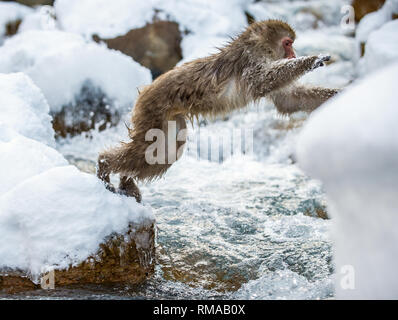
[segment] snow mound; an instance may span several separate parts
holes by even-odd
[[[395,64],[354,85],[348,90],[327,103],[312,115],[303,130],[298,142],[297,154],[300,165],[311,175],[322,180],[329,200],[329,207],[333,225],[332,232],[334,240],[337,277],[336,288],[337,298],[362,298],[366,299],[391,298],[396,299],[398,295],[398,280],[396,273],[398,233],[396,229],[398,222],[397,208],[398,178],[398,127],[396,123],[398,118],[398,110],[396,100],[396,84],[398,80],[398,64]],[[346,270],[351,270],[355,273],[348,274]]]
[[[133,221],[140,223],[153,218],[150,211],[129,198],[115,195],[106,190],[101,182],[94,176],[80,172],[74,166],[64,166],[48,170],[25,181],[12,190],[0,197],[0,268],[21,269],[30,273],[32,280],[37,281],[39,275],[52,269],[64,269],[83,261],[95,253],[106,237],[114,232],[124,234],[128,229],[129,222]]]
[[[127,110],[132,106],[137,94],[137,87],[150,83],[151,79],[150,71],[136,63],[132,58],[98,44],[87,42],[79,35],[58,31],[27,31],[8,39],[0,49],[0,72],[6,73],[15,72],[23,72],[31,77],[34,83],[41,89],[49,103],[52,112],[59,112],[63,106],[74,103],[84,85],[88,82],[95,88],[99,88],[114,104],[115,109],[122,108]]]
[[[385,24],[379,29],[371,33],[366,44],[365,54],[358,66],[359,71],[362,76],[385,67],[386,65],[394,63],[398,61],[398,19]]]
[[[27,137],[44,143],[51,146],[55,146],[54,134],[51,123],[52,119],[48,114],[49,110],[49,106],[40,89],[35,86],[30,78],[22,73],[16,73],[14,74],[0,74],[0,127],[6,125],[22,135]]]

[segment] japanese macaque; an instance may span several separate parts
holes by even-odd
[[[312,111],[339,91],[335,89],[302,86],[294,83],[300,76],[321,66],[331,58],[327,55],[296,57],[293,46],[296,35],[292,28],[286,23],[274,19],[251,24],[246,30],[215,54],[189,62],[175,68],[160,76],[140,93],[134,108],[132,118],[132,128],[128,130],[131,141],[99,154],[97,176],[104,181],[109,189],[135,198],[141,202],[141,194],[134,181],[148,181],[162,176],[174,162],[156,163],[148,161],[146,153],[153,141],[146,136],[150,129],[161,129],[166,135],[166,140],[172,137],[167,136],[169,121],[175,121],[176,127],[174,139],[178,136],[176,147],[180,151],[175,160],[179,158],[186,137],[181,138],[180,131],[186,129],[186,121],[198,116],[209,117],[224,115],[234,110],[245,107],[248,103],[266,97],[271,99],[280,113],[289,114],[299,111]],[[109,177],[111,173],[120,173],[120,182],[118,190],[111,185]],[[169,158],[166,150],[165,157]]]

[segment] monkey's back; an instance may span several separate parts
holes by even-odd
[[[134,125],[138,125],[145,118],[158,119],[163,121],[177,114],[190,118],[200,115],[207,116],[212,116],[226,113],[235,108],[237,104],[241,104],[245,101],[236,101],[238,81],[220,79],[216,68],[218,55],[214,55],[207,57],[198,59],[178,66],[157,78],[153,83],[145,88],[140,94],[134,108],[132,121]]]

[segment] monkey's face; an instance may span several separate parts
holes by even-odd
[[[283,58],[291,59],[296,57],[293,47],[293,41],[290,37],[286,36],[281,39],[280,45],[283,50],[281,50],[282,54],[283,54]]]

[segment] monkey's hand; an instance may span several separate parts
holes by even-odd
[[[330,55],[326,55],[320,54],[320,56],[319,54],[313,64],[312,69],[313,70],[323,66],[325,61],[329,61],[331,58],[331,56]]]

